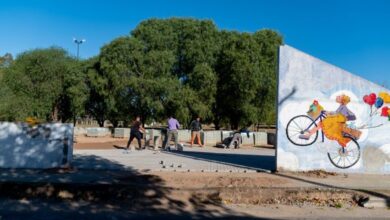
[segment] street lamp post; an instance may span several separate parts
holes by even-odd
[[[84,43],[86,40],[84,39],[79,40],[75,38],[73,38],[73,42],[77,44],[77,59],[79,59],[79,50],[80,44]]]
[[[84,43],[86,40],[84,39],[79,40],[75,38],[73,38],[73,42],[77,44],[77,60],[79,60],[79,50],[80,44]],[[76,126],[76,116],[73,112],[73,125]]]

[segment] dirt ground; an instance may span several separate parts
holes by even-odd
[[[166,184],[166,186],[178,190],[183,193],[185,191],[195,191],[206,194],[213,193],[217,193],[222,203],[227,204],[240,204],[255,205],[276,204],[293,205],[298,206],[309,205],[333,207],[339,206],[348,207],[357,207],[357,199],[364,195],[360,193],[351,191],[342,191],[330,189],[308,188],[294,188],[290,180],[271,175],[265,178],[254,173],[227,173],[223,174],[211,173],[185,173],[161,172],[154,174],[159,176]],[[317,178],[325,178],[321,176]]]
[[[80,136],[76,136],[74,139],[74,149],[94,149],[99,150],[108,149],[112,149],[115,147],[113,146],[118,146],[125,147],[127,144],[128,139],[126,138],[115,138],[107,136],[105,137],[92,137]],[[134,140],[132,144],[136,144],[136,140]],[[141,144],[144,144],[143,140]]]
[[[317,188],[295,188],[290,185],[291,181],[288,179],[279,178],[269,174],[266,178],[255,173],[184,173],[160,172],[153,174],[158,176],[162,179],[166,186],[173,189],[171,195],[178,200],[185,201],[195,197],[204,202],[207,201],[213,204],[221,204],[233,211],[250,216],[254,216],[269,219],[288,219],[292,218],[307,219],[344,219],[348,218],[367,219],[390,219],[385,216],[390,216],[390,208],[380,208],[371,209],[361,207],[358,200],[367,196],[365,194],[351,190],[344,190]],[[306,172],[299,173],[298,176],[313,178],[319,180],[326,178],[330,178],[339,174],[320,171]],[[389,192],[382,192],[388,195]]]
[[[289,181],[270,175],[266,177],[253,173],[224,173],[188,173],[166,172],[131,173],[125,172],[121,174],[111,170],[113,177],[117,180],[115,184],[95,184],[33,183],[4,183],[0,185],[0,219],[140,219],[265,219],[349,219],[353,218],[362,219],[387,219],[390,214],[390,209],[380,208],[371,209],[359,207],[354,200],[355,192],[348,192],[335,190],[296,188],[283,188]]]

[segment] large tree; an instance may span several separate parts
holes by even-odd
[[[263,122],[272,123],[275,117],[274,109],[276,89],[276,83],[275,79],[277,47],[281,42],[281,37],[276,32],[268,30],[260,31],[253,34],[228,31],[219,31],[211,21],[203,20],[171,18],[173,19],[151,19],[142,22],[131,32],[131,36],[118,38],[102,48],[99,60],[103,78],[107,84],[108,96],[104,99],[110,108],[110,121],[116,121],[120,118],[124,119],[129,116],[140,115],[145,119],[160,120],[170,114],[174,114],[185,123],[196,115],[203,117],[206,122],[214,122],[217,128],[223,123],[230,124],[232,128]]]
[[[82,114],[84,104],[86,89],[81,71],[76,60],[69,56],[66,51],[60,48],[53,47],[48,49],[38,49],[25,52],[19,55],[13,63],[7,69],[2,80],[7,86],[9,98],[8,109],[3,111],[13,113],[7,117],[16,120],[23,120],[27,117],[35,117],[43,121],[72,121],[78,114]]]
[[[89,59],[84,61],[83,62],[83,71],[86,74],[89,98],[86,102],[85,108],[86,110],[86,114],[96,119],[100,127],[104,127],[104,121],[108,119],[109,102],[106,102],[110,99],[105,98],[110,95],[109,91],[106,86],[107,82],[106,78],[103,74],[100,67],[100,63],[97,57],[93,57]]]
[[[146,50],[143,42],[133,37],[121,37],[102,48],[99,58],[99,68],[100,74],[91,74],[91,79],[100,77],[100,80],[94,80],[96,85],[92,87],[100,87],[97,91],[103,98],[107,112],[107,117],[114,125],[120,120],[128,121],[137,115],[141,116],[145,121],[161,120],[165,115],[165,106],[168,100],[170,88],[179,85],[179,80],[171,75],[172,68],[175,58],[171,51],[167,50]]]
[[[255,104],[260,111],[256,120],[254,123],[274,124],[276,120],[276,115],[277,83],[278,50],[279,47],[283,42],[281,35],[274,31],[265,29],[254,33],[253,36],[260,48],[259,52],[260,56],[260,69],[262,76],[262,78],[259,90],[257,92],[257,98]]]
[[[201,63],[196,65],[193,71],[189,74],[187,82],[189,86],[189,89],[193,90],[193,95],[194,100],[190,103],[192,115],[202,117],[205,122],[209,123],[213,121],[214,117],[213,109],[215,105],[216,96],[217,88],[217,76],[213,68],[208,65],[210,64],[205,63]]]
[[[263,30],[252,33],[241,33],[233,31],[219,31],[212,21],[206,20],[172,18],[170,19],[150,19],[142,22],[127,36],[117,38],[101,48],[100,55],[84,61],[77,61],[60,48],[39,49],[22,53],[14,62],[11,55],[0,57],[0,119],[7,120],[21,120],[28,116],[34,116],[46,121],[69,121],[85,114],[93,116],[102,127],[105,120],[110,120],[115,127],[119,121],[127,122],[137,115],[141,116],[145,122],[160,121],[173,114],[185,125],[195,116],[201,116],[206,123],[213,122],[217,129],[226,124],[234,129],[244,126],[261,123],[274,123],[275,115],[277,50],[282,41],[281,35],[271,30]]]
[[[262,79],[262,75],[259,66],[260,59],[259,50],[259,46],[250,34],[245,33],[243,34],[232,32],[223,32],[223,36],[224,42],[219,57],[217,68],[218,77],[217,104],[216,112],[220,114],[219,119],[224,120],[230,124],[232,129],[237,129],[240,125],[244,126],[249,125],[256,120],[256,115],[259,114],[259,109],[255,107],[254,102],[257,99],[256,94],[260,86]],[[220,123],[216,121],[217,126]]]
[[[219,33],[214,23],[208,20],[184,19],[173,18],[171,19],[151,19],[140,23],[132,33],[134,37],[141,40],[146,46],[146,51],[169,51],[174,57],[173,65],[170,71],[171,75],[180,79],[182,85],[180,88],[187,91],[186,101],[183,100],[183,103],[187,102],[188,113],[190,118],[196,115],[201,115],[208,123],[213,119],[212,106],[215,101],[215,96],[217,76],[213,69],[216,63],[217,54],[220,48]]]

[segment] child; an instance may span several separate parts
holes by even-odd
[[[307,113],[312,119],[316,119],[321,113],[322,110],[323,112],[323,107],[321,106],[317,100],[314,100],[312,105],[310,105],[309,111]]]

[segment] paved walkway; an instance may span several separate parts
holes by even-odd
[[[253,219],[284,218],[301,210],[295,206],[283,206],[277,205],[275,209],[261,206],[230,204],[220,203],[225,198],[232,198],[253,196],[259,198],[266,196],[285,198],[284,194],[292,196],[301,192],[304,197],[308,195],[321,195],[326,197],[361,194],[369,195],[368,207],[385,207],[385,209],[363,209],[358,207],[350,208],[343,208],[344,212],[326,207],[311,207],[306,213],[294,214],[299,218],[309,216],[315,218],[323,216],[323,219],[329,219],[329,212],[338,217],[377,217],[385,220],[390,206],[390,175],[379,175],[339,174],[335,176],[327,174],[318,176],[306,173],[274,173],[266,172],[274,169],[275,163],[274,150],[261,148],[257,149],[225,149],[203,148],[186,148],[181,152],[155,152],[150,150],[136,151],[124,154],[122,149],[96,150],[74,150],[73,169],[49,169],[45,170],[9,169],[0,169],[0,219],[157,219]],[[279,214],[279,206],[284,212]]]
[[[102,150],[74,150],[74,157],[73,166],[82,169],[103,169],[114,170],[130,168],[135,170],[142,171],[146,170],[153,171],[186,171],[209,172],[269,172],[275,169],[275,150],[262,148],[248,149],[229,149],[189,147],[184,147],[184,151],[165,151],[141,150],[143,151],[134,150],[127,153],[122,149]]]

